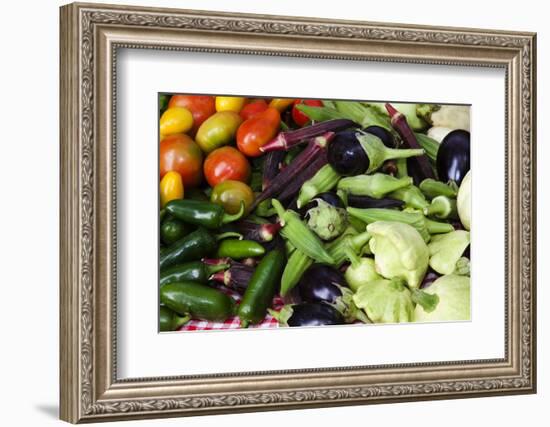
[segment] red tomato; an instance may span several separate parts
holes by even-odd
[[[292,117],[294,121],[297,125],[301,127],[305,125],[310,121],[309,117],[302,112],[297,109],[296,106],[298,104],[304,104],[310,106],[323,106],[322,101],[318,100],[307,100],[299,99],[294,101],[292,111]]]
[[[226,146],[213,150],[207,157],[203,166],[204,175],[209,185],[213,187],[222,182],[229,180],[238,181],[246,183],[250,179],[251,169],[250,164],[244,155],[234,147],[229,146]]]
[[[249,157],[257,157],[264,153],[258,149],[275,137],[279,129],[280,123],[280,114],[275,108],[269,107],[263,112],[257,114],[242,123],[237,131],[237,145],[240,151]]]
[[[193,126],[190,132],[193,136],[200,126],[205,120],[216,112],[215,105],[215,97],[211,96],[191,95],[172,95],[168,104],[168,108],[173,107],[183,107],[189,110],[193,116]]]
[[[239,113],[243,120],[246,120],[266,110],[268,107],[267,103],[264,100],[260,99],[249,103],[245,105]]]
[[[185,188],[196,186],[202,181],[202,168],[203,154],[198,144],[194,142],[192,138],[184,134],[174,134],[166,137],[160,142],[160,178],[162,179],[167,172],[172,171],[178,172],[182,178],[182,182]]]

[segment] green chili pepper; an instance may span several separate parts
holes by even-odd
[[[173,331],[177,329],[190,320],[190,316],[180,316],[169,308],[165,306],[160,306],[159,317],[159,328],[161,332],[169,331]]]
[[[260,243],[250,240],[245,240],[229,239],[221,242],[218,247],[217,253],[217,257],[220,258],[228,257],[237,260],[245,258],[261,256],[265,254],[265,248]]]
[[[286,239],[291,242],[294,247],[318,262],[332,264],[334,261],[325,249],[322,243],[315,233],[307,227],[307,225],[302,221],[297,213],[291,210],[285,210],[278,200],[272,198],[272,205],[276,210],[283,227],[279,233]]]
[[[233,299],[222,292],[208,286],[192,282],[174,282],[163,286],[160,291],[160,298],[162,303],[180,315],[189,315],[193,318],[198,319],[214,321],[224,321],[235,314],[235,303]]]
[[[200,261],[192,261],[183,264],[177,265],[167,268],[160,273],[160,279],[159,283],[160,287],[173,282],[191,281],[206,284],[212,274],[230,267],[228,263],[220,262],[216,264],[206,264]]]
[[[165,209],[176,218],[184,222],[212,229],[220,228],[224,224],[240,219],[244,213],[244,202],[241,202],[241,206],[239,212],[233,215],[225,213],[223,207],[214,203],[194,200],[175,200],[171,201],[166,205]]]
[[[247,327],[250,323],[255,324],[261,322],[264,318],[275,294],[277,292],[281,276],[285,263],[285,256],[283,251],[277,248],[268,253],[261,261],[256,268],[252,276],[238,309],[238,314],[240,318],[242,327]]]
[[[216,251],[217,241],[215,236],[203,228],[200,228],[177,241],[167,248],[162,250],[160,254],[160,260],[159,262],[161,271],[167,267],[172,265],[189,261],[198,260],[204,257],[212,255]]]

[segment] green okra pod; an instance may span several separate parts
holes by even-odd
[[[334,261],[325,249],[321,241],[313,231],[308,228],[297,213],[291,210],[285,210],[278,200],[272,198],[272,205],[276,210],[282,226],[280,233],[285,239],[291,242],[294,247],[316,261],[332,264]]]
[[[299,250],[294,250],[288,259],[286,266],[285,266],[281,280],[281,296],[285,296],[288,292],[296,286],[305,272],[315,261]]]
[[[357,195],[368,196],[379,199],[394,191],[408,186],[413,183],[412,178],[409,177],[397,178],[380,173],[376,173],[372,175],[359,175],[351,177],[342,178],[338,183],[337,188],[353,195]]]
[[[321,193],[332,190],[337,184],[341,176],[335,171],[331,165],[327,164],[320,169],[313,177],[305,182],[301,187],[297,201],[297,207],[300,208],[304,206],[316,196]]]
[[[453,180],[448,184],[429,178],[422,181],[419,186],[420,189],[427,197],[432,198],[439,196],[444,196],[452,198],[456,198],[458,192],[458,188],[455,182]]]
[[[413,185],[412,185],[399,189],[388,194],[388,198],[396,199],[404,202],[406,206],[411,208],[423,210],[429,206],[429,202],[428,202],[419,188]]]
[[[456,218],[457,216],[457,207],[456,200],[450,198],[446,196],[438,196],[433,198],[430,205],[426,206],[423,211],[426,216],[433,216],[444,219],[451,217]]]

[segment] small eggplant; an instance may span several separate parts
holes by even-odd
[[[332,206],[345,209],[345,206],[341,198],[334,192],[324,192],[319,194],[315,196],[315,199],[320,199]],[[302,215],[302,216],[306,214],[308,210],[309,210],[318,206],[318,202],[315,200],[313,200],[297,211]]]
[[[334,169],[338,173],[345,176],[353,176],[361,174],[374,172],[382,166],[384,162],[391,159],[406,158],[423,155],[424,153],[423,149],[398,149],[386,147],[381,139],[373,133],[361,131],[343,131],[337,133],[329,145],[327,153],[329,163]]]
[[[340,312],[330,305],[323,303],[302,303],[293,305],[287,305],[282,308],[280,312],[270,310],[270,314],[278,320],[281,326],[298,327],[312,326],[339,325],[345,324],[344,319]]]
[[[437,153],[436,166],[438,177],[440,181],[445,182],[454,181],[458,186],[470,169],[470,132],[458,129],[449,133],[443,140]]]
[[[350,176],[361,174],[365,172],[369,166],[369,159],[365,151],[356,138],[356,131],[345,131],[338,132],[328,147],[328,160],[332,167],[339,173],[343,175]]]
[[[335,308],[342,314],[347,322],[351,322],[358,320],[368,323],[368,319],[361,310],[357,309],[352,299],[353,293],[349,288],[342,272],[332,267],[322,264],[313,264],[302,276],[297,288],[302,301],[312,303],[320,302],[332,305]]]
[[[370,133],[376,136],[381,139],[385,146],[389,148],[396,148],[397,146],[395,139],[391,132],[385,128],[377,125],[372,125],[364,129],[364,132]]]
[[[308,302],[325,302],[330,304],[334,304],[338,298],[342,298],[342,287],[348,287],[343,274],[338,270],[327,265],[321,264],[313,264],[303,275],[298,285],[299,294],[303,301]]]

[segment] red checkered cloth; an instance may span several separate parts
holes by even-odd
[[[198,320],[192,319],[181,327],[178,331],[193,331],[214,330],[241,329],[240,320],[238,316],[234,316],[223,322],[214,322],[203,320]],[[249,328],[275,328],[279,327],[278,321],[274,317],[269,314],[267,314],[263,321],[256,325],[250,325]],[[239,294],[224,286],[219,286],[218,289],[232,297],[237,303],[240,303],[242,296]],[[272,303],[271,308],[276,311],[279,311],[285,305],[280,296],[275,296]]]

